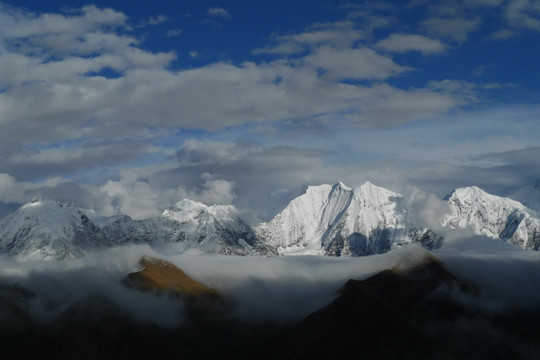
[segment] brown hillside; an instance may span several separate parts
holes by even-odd
[[[140,261],[141,270],[130,274],[124,279],[124,283],[129,286],[138,288],[146,291],[167,292],[186,297],[215,297],[220,295],[218,291],[208,287],[192,279],[182,270],[170,262],[160,259],[144,256]]]

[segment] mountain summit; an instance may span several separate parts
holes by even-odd
[[[539,250],[540,244],[540,220],[534,216],[534,212],[518,202],[511,199],[492,195],[475,186],[457,189],[445,197],[452,212],[442,219],[442,224],[450,228],[470,228],[477,234],[499,239],[525,249],[534,250]]]
[[[181,244],[186,248],[196,248],[206,252],[226,254],[247,255],[259,250],[260,245],[252,229],[239,217],[235,208],[229,205],[213,205],[209,206],[192,200],[184,199],[162,213],[160,217],[142,220],[133,220],[127,216],[112,219],[102,228],[108,237],[119,243],[138,243],[145,242],[153,244],[163,244],[176,243]]]
[[[256,231],[258,235],[265,243],[278,249],[281,254],[319,254],[339,256],[346,255],[358,256],[384,253],[395,247],[414,242],[420,242],[429,247],[437,246],[442,239],[427,229],[412,224],[408,221],[407,210],[401,195],[368,182],[359,187],[352,189],[340,182],[334,185],[309,186],[305,194],[290,202],[286,208],[270,221],[259,226]]]
[[[53,258],[60,259],[81,256],[86,249],[110,246],[110,241],[101,229],[93,222],[98,217],[93,210],[78,208],[71,202],[66,202],[36,199],[24,205],[0,222],[0,253],[29,258],[33,257],[42,258]]]

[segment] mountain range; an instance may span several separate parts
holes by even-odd
[[[467,229],[473,233],[490,237],[530,250],[540,250],[540,221],[534,212],[517,201],[489,194],[475,186],[457,189],[444,198],[448,206],[448,213],[439,219],[440,229],[431,229],[415,221],[415,217],[402,195],[368,182],[353,189],[341,183],[308,187],[304,194],[294,199],[270,221],[251,227],[240,217],[236,209],[229,205],[208,205],[185,199],[163,212],[159,217],[141,220],[136,220],[124,215],[102,217],[92,210],[79,208],[72,203],[47,200],[35,200],[22,206],[0,222],[0,253],[20,258],[45,258],[62,259],[83,256],[86,251],[126,244],[147,243],[154,246],[173,244],[182,250],[195,248],[204,252],[237,255],[276,255],[309,254],[336,256],[360,256],[384,253],[394,248],[411,243],[419,243],[429,249],[438,248],[444,241],[444,233],[456,229]]]

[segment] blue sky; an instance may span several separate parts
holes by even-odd
[[[538,210],[540,193],[535,187],[540,178],[540,100],[538,60],[540,53],[540,0],[494,0],[373,2],[369,1],[210,1],[176,2],[158,1],[0,1],[0,215],[36,196],[73,200],[81,206],[93,208],[105,215],[123,213],[139,218],[156,215],[185,196],[206,203],[233,203],[254,222],[271,217],[310,184],[342,182],[354,187],[368,180],[402,193],[416,193],[418,188],[441,197],[458,186],[477,185],[492,193],[515,198]]]

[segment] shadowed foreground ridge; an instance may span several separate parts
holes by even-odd
[[[177,301],[180,322],[175,326],[165,327],[136,319],[111,298],[91,294],[70,305],[52,321],[42,324],[33,321],[25,306],[34,295],[31,291],[13,286],[0,288],[0,300],[2,319],[11,319],[12,329],[5,328],[9,323],[3,323],[4,336],[0,338],[0,359],[154,359],[357,359],[537,359],[540,349],[540,312],[535,308],[512,309],[496,313],[477,306],[481,293],[476,287],[450,274],[438,259],[428,254],[418,263],[397,266],[364,280],[348,280],[339,291],[339,295],[333,302],[296,323],[278,324],[236,319],[230,312],[223,311],[224,295],[192,279],[173,264],[159,259],[145,257],[141,261],[141,270],[128,275],[125,279],[135,291],[143,290],[155,296],[169,296],[173,302]]]
[[[183,271],[175,265],[165,260],[144,256],[139,263],[141,270],[127,275],[123,280],[123,284],[129,287],[145,291],[155,292],[158,295],[167,295],[177,298],[182,302],[184,315],[190,320],[201,321],[217,320],[227,316],[232,309],[233,302],[215,289],[210,288],[199,282],[194,280]]]
[[[521,319],[513,314],[495,314],[472,305],[469,301],[478,294],[478,290],[473,286],[457,278],[446,270],[437,258],[427,255],[423,262],[407,269],[396,268],[384,271],[362,281],[349,280],[341,290],[341,295],[329,305],[307,317],[293,330],[276,358],[283,359],[329,359],[346,358],[401,359],[535,359],[540,350],[540,325],[536,321],[532,327],[524,328]],[[532,310],[525,313],[540,320],[539,312]]]

